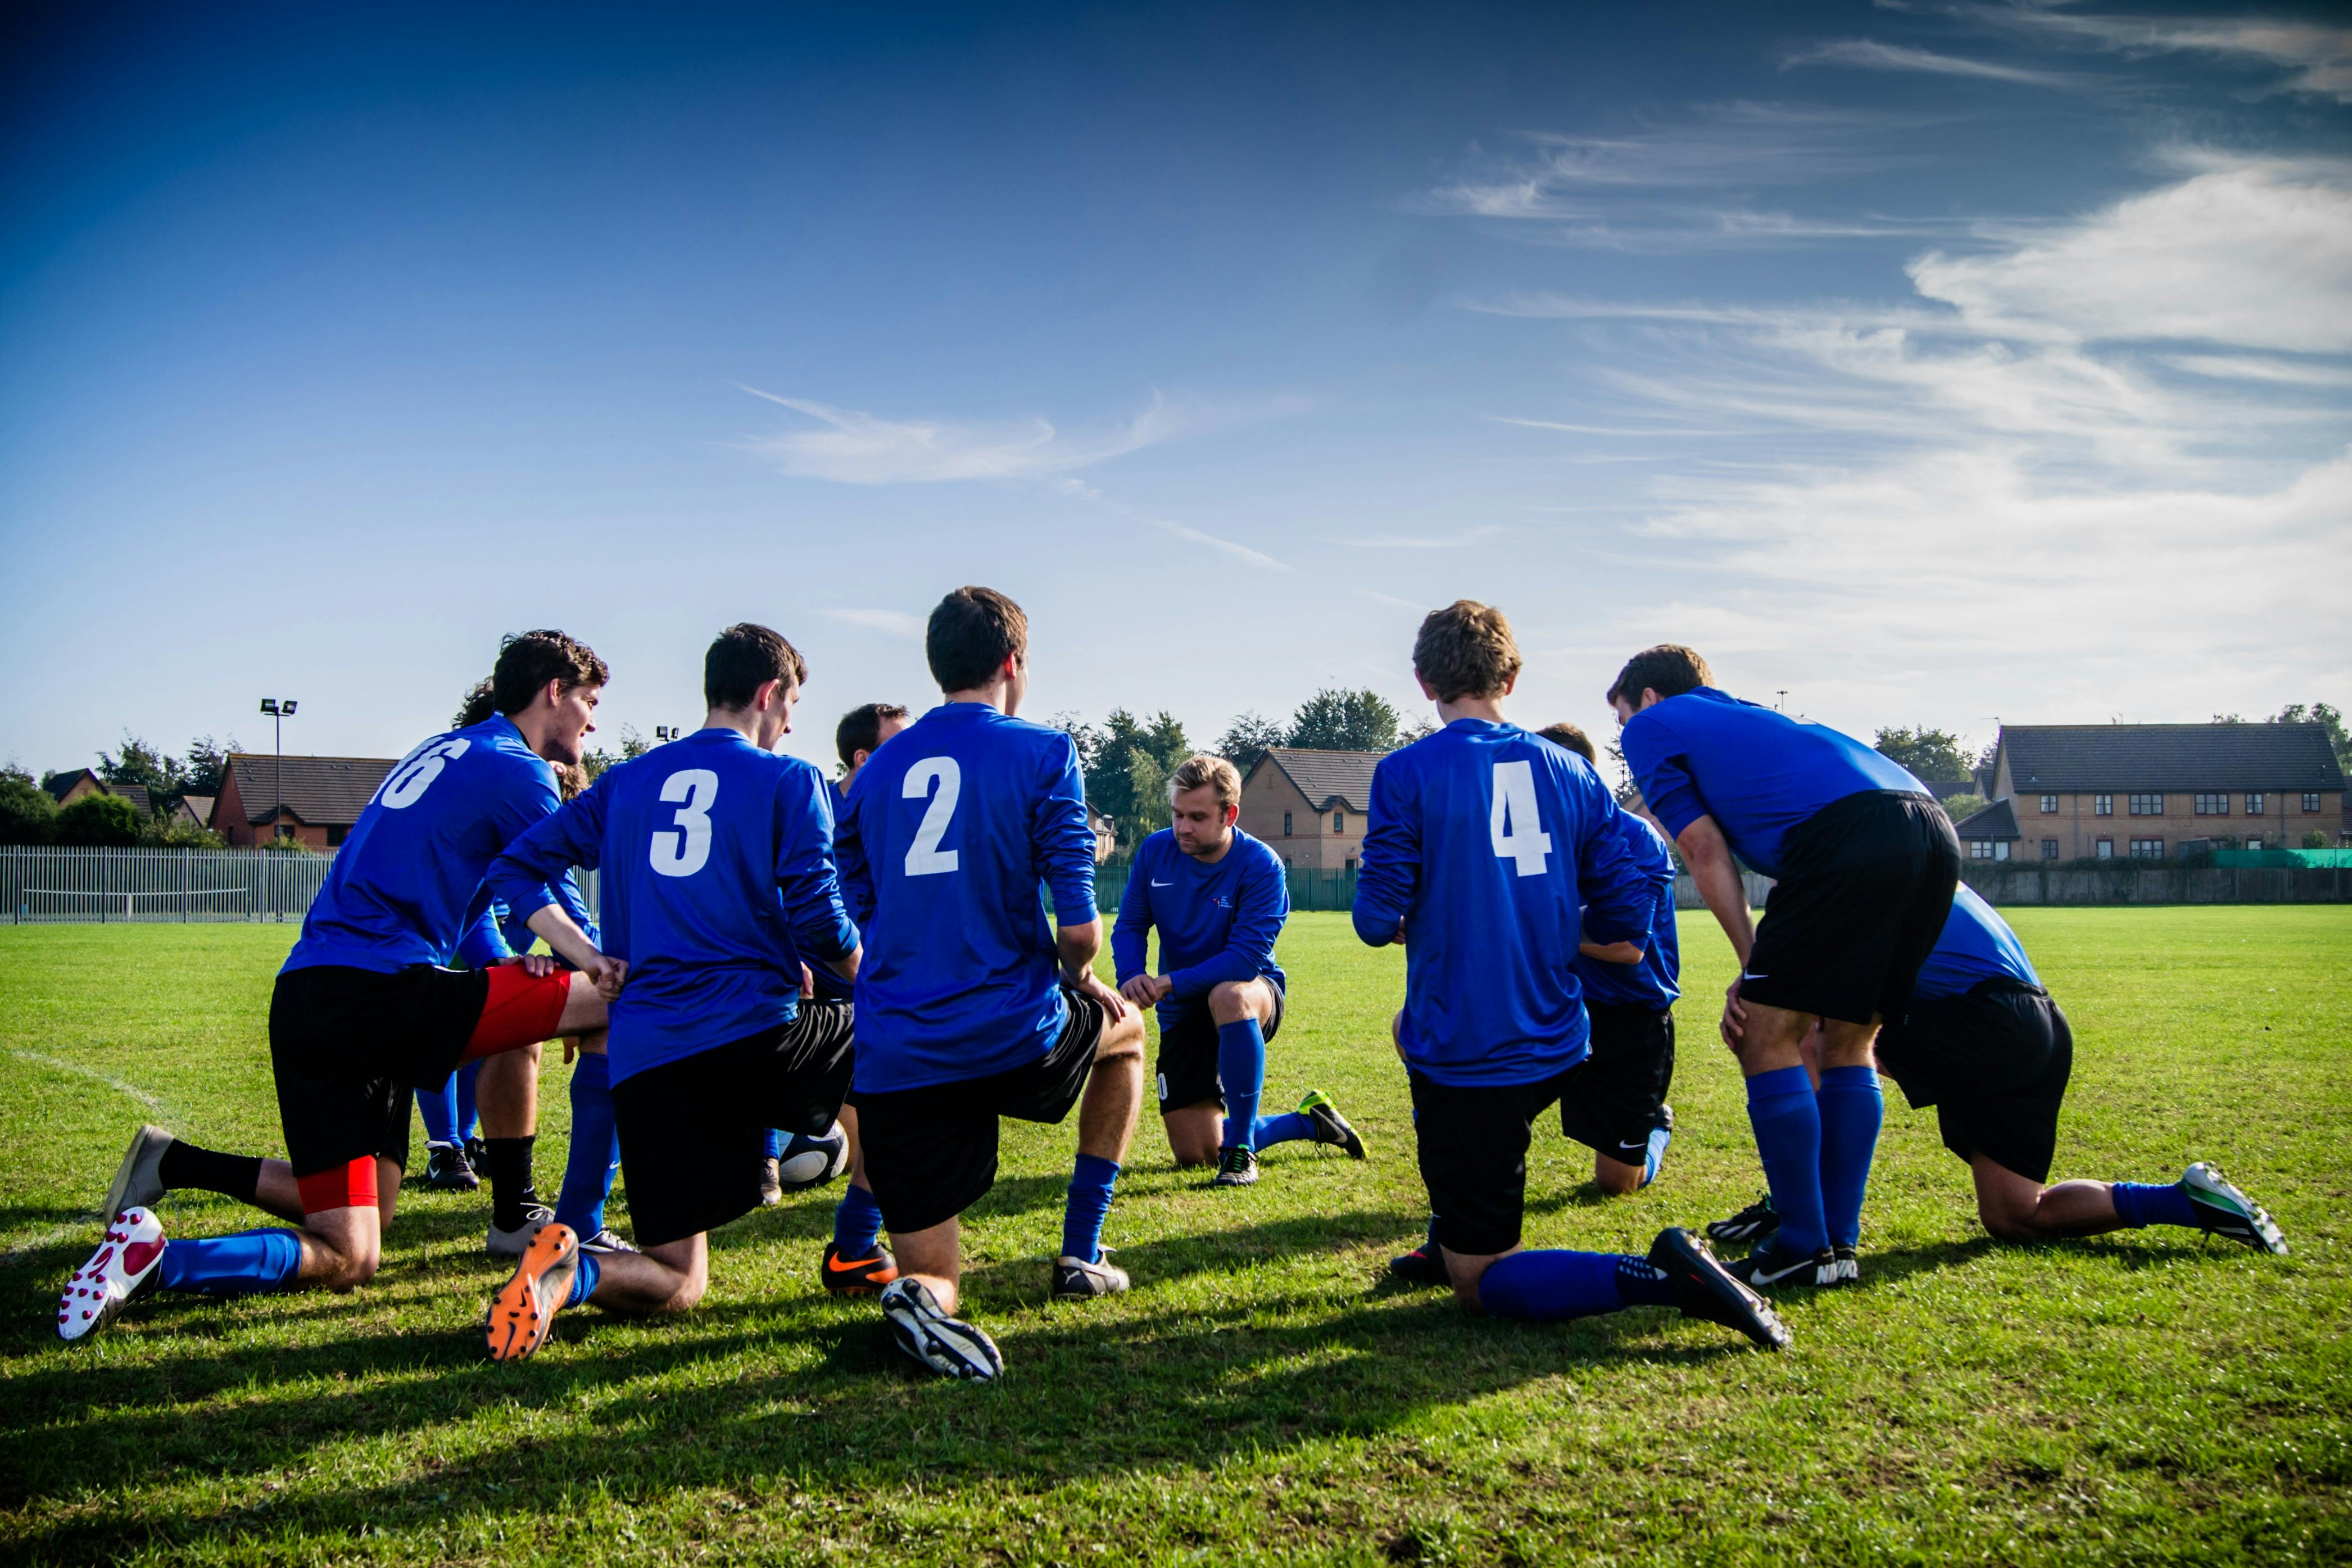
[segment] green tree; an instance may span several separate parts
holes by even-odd
[[[1230,761],[1245,776],[1268,750],[1286,743],[1285,726],[1252,711],[1245,711],[1234,719],[1216,745],[1217,753]]]
[[[125,731],[121,748],[114,753],[98,752],[98,774],[109,786],[130,784],[144,786],[157,809],[176,802],[184,789],[184,770],[179,760]]]
[[[614,753],[601,749],[584,753],[581,765],[588,782],[592,783],[605,771],[618,763],[632,760],[653,749],[653,743],[646,741],[633,724],[624,723],[618,732],[618,752]]]
[[[1167,819],[1165,791],[1167,778],[1192,752],[1181,722],[1163,710],[1147,721],[1123,708],[1112,711],[1098,732],[1092,765],[1085,768],[1087,802],[1118,822],[1121,843],[1131,847],[1153,829],[1140,826],[1148,820],[1163,826]]]
[[[1400,726],[1398,711],[1370,689],[1349,690],[1328,687],[1317,693],[1296,710],[1285,737],[1287,746],[1326,750],[1385,752],[1395,748]]]
[[[0,769],[0,845],[40,845],[54,841],[57,811],[54,801],[32,775],[15,764]]]
[[[2342,713],[2335,707],[2323,702],[2311,704],[2289,704],[2268,721],[2279,723],[2315,722],[2325,727],[2340,766],[2352,770],[2352,736],[2348,736]]]
[[[215,742],[211,735],[207,734],[191,739],[182,768],[181,793],[214,797],[221,793],[226,777],[228,754],[242,751],[239,742],[232,735],[224,746]]]
[[[1963,793],[1945,798],[1940,803],[1952,821],[1956,823],[1977,812],[1984,809],[1990,803],[1982,796],[1972,793]]]
[[[1956,781],[1971,776],[1971,766],[1958,735],[1937,729],[1922,726],[1913,728],[1884,727],[1875,733],[1873,745],[1880,753],[1897,763],[1921,780]]]
[[[143,816],[129,800],[117,796],[92,793],[57,812],[56,842],[69,846],[122,847],[137,844],[144,821]]]

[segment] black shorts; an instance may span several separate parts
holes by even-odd
[[[488,973],[418,964],[386,973],[343,966],[315,966],[282,972],[275,983],[268,1021],[271,1058],[289,1159],[297,1178],[335,1169],[372,1153],[406,1166],[413,1088],[437,1089],[459,1063],[490,994]]]
[[[2069,1022],[2044,990],[1993,979],[1958,996],[1915,1000],[1899,1022],[1883,1027],[1876,1045],[1879,1068],[1895,1080],[1915,1110],[1937,1106],[1943,1142],[1962,1160],[1983,1154],[2009,1171],[2037,1182],[2046,1181],[2053,1160],[2059,1112],[2071,1072],[2073,1044]]]
[[[1930,795],[1905,792],[1872,791],[1835,800],[1790,830],[1784,842],[1781,874],[1772,890],[1739,988],[1743,1000],[1859,1025],[1901,1016],[1921,966],[1942,931],[1958,879],[1959,852],[1952,825]]]
[[[1675,1039],[1672,1010],[1587,1001],[1591,1027],[1591,1055],[1564,1076],[1559,1109],[1562,1133],[1624,1163],[1638,1165],[1644,1161],[1647,1142],[1670,1089],[1674,1068]]]
[[[1204,996],[1183,1007],[1173,1023],[1162,1023],[1154,1070],[1160,1114],[1210,1101],[1223,1109],[1218,1055],[1218,1027]],[[1283,986],[1272,974],[1259,975],[1274,994],[1274,1014],[1263,1031],[1264,1038],[1270,1043],[1279,1031],[1286,1007]]]
[[[857,1103],[859,1135],[866,1173],[888,1229],[897,1234],[928,1229],[959,1215],[992,1189],[997,1171],[1001,1116],[1050,1124],[1063,1121],[1084,1090],[1108,1017],[1098,1003],[1066,986],[1062,990],[1068,1015],[1064,1028],[1043,1059],[995,1075],[907,1089],[860,1093]]]
[[[849,1083],[853,1066],[851,1004],[803,999],[793,1022],[631,1075],[611,1089],[634,1240],[641,1247],[659,1246],[717,1228],[759,1207],[765,1142],[770,1128],[821,1134],[833,1126]]]
[[[1518,1245],[1523,1214],[1527,1155],[1535,1119],[1569,1092],[1582,1065],[1533,1084],[1460,1087],[1442,1084],[1409,1069],[1419,1167],[1431,1201],[1438,1243],[1448,1251],[1473,1256],[1500,1254]]]

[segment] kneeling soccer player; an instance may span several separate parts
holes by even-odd
[[[1242,783],[1234,764],[1220,756],[1189,758],[1170,779],[1172,826],[1147,837],[1137,854],[1121,901],[1112,945],[1120,994],[1139,1009],[1157,1005],[1160,1030],[1156,1078],[1160,1114],[1178,1165],[1216,1163],[1215,1186],[1242,1186],[1257,1181],[1257,1151],[1291,1140],[1329,1143],[1362,1160],[1364,1144],[1326,1094],[1310,1089],[1296,1112],[1260,1115],[1267,1047],[1284,1021],[1286,983],[1273,950],[1289,911],[1286,871],[1272,848],[1235,826]],[[1159,973],[1147,964],[1147,936],[1155,926],[1160,931]]]
[[[2067,1019],[2042,984],[2017,936],[1981,897],[1963,884],[1936,947],[1919,972],[1912,1003],[1901,1019],[1886,1024],[1877,1041],[1877,1062],[1915,1109],[1937,1108],[1944,1144],[1971,1168],[1982,1223],[1996,1238],[2021,1243],[2158,1225],[2194,1228],[2280,1256],[2289,1247],[2267,1213],[2205,1161],[2191,1163],[2177,1184],[2153,1184],[2074,1180],[2045,1186],[2055,1149],[2058,1117],[2072,1067],[2073,1041]],[[1709,1234],[1727,1242],[1760,1241],[1780,1223],[1768,1197],[1738,1215],[1708,1226]]]
[[[542,1039],[601,1028],[625,971],[600,957],[575,975],[541,957],[472,972],[446,968],[467,931],[488,916],[484,874],[499,850],[560,805],[551,766],[577,763],[607,669],[589,648],[559,632],[539,631],[507,639],[493,672],[496,715],[420,744],[388,774],[341,847],[274,988],[269,1022],[271,1056],[288,1160],[264,1160],[206,1150],[150,1126],[134,1138],[106,1199],[107,1241],[74,1277],[59,1307],[58,1333],[74,1341],[105,1325],[132,1296],[155,1289],[224,1295],[319,1287],[347,1291],[374,1276],[408,1150],[412,1086],[438,1087],[462,1064],[478,1059],[532,1072]],[[301,1226],[165,1243],[151,1205],[167,1190],[221,1192]]]
[[[638,1252],[587,1253],[571,1226],[554,1222],[540,1233],[490,1306],[485,1331],[493,1360],[528,1357],[543,1343],[560,1310],[586,1300],[631,1314],[685,1311],[704,1295],[709,1275],[707,1232],[760,1207],[761,1150],[769,1127],[823,1131],[835,1119],[851,1071],[851,1008],[801,998],[803,957],[854,973],[860,939],[841,901],[824,780],[812,764],[775,753],[806,670],[800,655],[774,630],[743,623],[722,631],[705,657],[706,723],[698,731],[607,770],[587,792],[517,841],[491,868],[491,885],[560,955],[585,967],[604,961],[543,886],[556,869],[575,864],[604,871],[604,938],[628,966],[628,984],[614,1003],[608,1045],[621,1161]]]
[[[880,1292],[885,1316],[900,1348],[931,1372],[981,1381],[1002,1374],[1003,1357],[983,1330],[959,1319],[960,1215],[992,1188],[996,1175],[1001,1116],[1056,1124],[1079,1109],[1078,1147],[1050,1290],[1054,1300],[1087,1299],[1128,1289],[1128,1276],[1106,1258],[1099,1238],[1141,1097],[1143,1019],[1092,972],[1102,932],[1094,902],[1094,851],[1076,748],[1066,733],[1015,718],[1027,685],[1027,619],[1015,603],[993,590],[967,586],[946,596],[927,625],[927,658],[944,700],[883,747],[857,777],[842,832],[841,864],[853,907],[873,910],[857,984],[856,1108],[866,1168],[890,1233],[899,1277]],[[1058,934],[1048,930],[1039,885],[1050,890]]]
[[[1420,1167],[1429,1192],[1442,1258],[1458,1300],[1494,1315],[1551,1321],[1642,1305],[1670,1305],[1778,1348],[1788,1335],[1770,1308],[1680,1226],[1662,1230],[1646,1257],[1519,1248],[1532,1121],[1559,1098],[1589,1052],[1586,1012],[1572,960],[1580,931],[1601,945],[1646,938],[1655,889],[1635,863],[1617,826],[1618,805],[1585,761],[1506,721],[1501,707],[1522,665],[1507,620],[1497,609],[1461,600],[1424,619],[1412,654],[1416,677],[1444,724],[1438,732],[1384,757],[1375,769],[1353,925],[1369,945],[1407,942],[1407,990],[1395,1043],[1409,1069]]]

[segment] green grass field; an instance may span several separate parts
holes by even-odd
[[[2210,1156],[2274,1211],[2296,1249],[2286,1260],[2160,1230],[2039,1249],[1993,1247],[1975,1223],[1964,1170],[1895,1094],[1865,1225],[1864,1288],[1783,1304],[1797,1344],[1778,1358],[1659,1309],[1545,1328],[1470,1320],[1437,1295],[1385,1287],[1381,1266],[1422,1227],[1403,1076],[1383,1037],[1402,986],[1402,954],[1362,950],[1337,914],[1297,917],[1281,945],[1294,1005],[1269,1063],[1269,1101],[1328,1087],[1373,1142],[1369,1166],[1297,1145],[1272,1152],[1256,1188],[1220,1193],[1173,1169],[1148,1111],[1108,1228],[1135,1291],[1076,1309],[1045,1302],[1074,1131],[1009,1130],[1000,1185],[968,1218],[967,1310],[999,1337],[1009,1374],[991,1388],[913,1376],[867,1305],[828,1300],[814,1276],[833,1190],[744,1220],[716,1237],[711,1293],[682,1320],[638,1324],[577,1310],[532,1362],[486,1365],[478,1324],[503,1269],[480,1255],[487,1199],[408,1192],[378,1281],[358,1295],[142,1302],[93,1344],[60,1348],[51,1314],[124,1140],[142,1119],[257,1153],[279,1149],[263,1033],[268,985],[293,927],[0,928],[0,1557],[118,1562],[812,1561],[880,1553],[920,1563],[1255,1562],[2338,1562],[2352,1560],[2352,909],[2018,910],[2012,918],[2077,1030],[2077,1064],[2056,1174],[2165,1179]],[[1641,1250],[1657,1228],[1728,1213],[1759,1187],[1737,1072],[1708,1028],[1728,954],[1703,915],[1689,917],[1677,1133],[1664,1180],[1632,1199],[1599,1199],[1583,1150],[1541,1135],[1531,1161],[1528,1244]],[[222,1233],[254,1222],[226,1201],[193,1194],[163,1206],[172,1234]],[[563,1069],[548,1068],[540,1173],[551,1191],[562,1157]]]

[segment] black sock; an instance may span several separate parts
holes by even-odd
[[[217,1193],[248,1205],[254,1204],[262,1163],[261,1158],[235,1155],[209,1150],[175,1138],[158,1161],[158,1178],[170,1191],[198,1190]]]
[[[492,1184],[493,1225],[501,1230],[513,1230],[523,1225],[528,1210],[539,1201],[533,1184],[531,1165],[534,1136],[486,1139],[482,1174]]]

